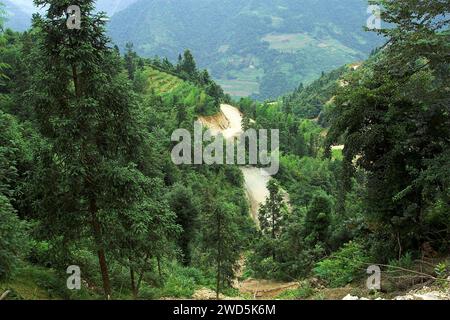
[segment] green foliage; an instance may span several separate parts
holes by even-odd
[[[168,275],[168,277],[165,281],[164,286],[162,290],[162,296],[166,297],[181,298],[191,298],[195,291],[195,290],[199,289],[206,284],[206,280],[204,276],[200,270],[191,267],[187,267],[181,268],[179,267],[174,269],[172,273]]]
[[[329,234],[329,229],[331,217],[332,207],[332,202],[331,197],[326,194],[322,192],[314,195],[308,207],[305,218],[305,228],[308,234],[305,240],[312,245],[316,244],[320,242],[325,244],[328,240]]]
[[[324,110],[326,105],[330,102],[341,84],[340,79],[344,74],[348,72],[350,68],[348,66],[344,66],[329,73],[324,74],[317,80],[316,80],[306,87],[302,84],[291,94],[283,98],[283,109],[302,118],[313,119],[319,117]]]
[[[438,279],[438,283],[444,287],[449,287],[450,285],[448,279],[450,271],[450,268],[448,263],[444,261],[436,265],[435,270],[434,270],[436,275],[439,280]]]
[[[167,197],[172,210],[177,213],[177,223],[182,227],[183,231],[179,239],[179,247],[181,248],[183,256],[183,261],[187,264],[191,264],[191,251],[190,244],[195,235],[196,227],[196,223],[201,209],[199,201],[201,200],[195,197],[192,189],[178,183],[173,186],[171,191],[168,193]]]
[[[15,211],[6,197],[2,194],[0,194],[0,269],[0,281],[3,281],[12,276],[18,263],[23,256],[26,255],[27,249],[26,224],[18,219]]]
[[[84,286],[82,286],[81,290],[72,291],[68,290],[66,285],[67,275],[64,273],[59,273],[52,269],[26,264],[19,267],[13,278],[4,283],[0,283],[0,291],[9,290],[13,292],[8,296],[8,299],[15,300],[48,300],[55,299],[92,300],[99,299],[100,296],[89,290]]]
[[[246,248],[246,235],[242,230],[248,222],[248,216],[242,216],[238,207],[221,196],[218,190],[207,191],[206,200],[214,198],[216,199],[215,203],[209,202],[200,218],[201,224],[202,253],[200,253],[200,262],[210,266],[210,269],[215,270],[216,282],[215,286],[217,298],[223,289],[229,287],[235,276],[235,272],[237,265],[242,253]]]
[[[280,232],[282,227],[283,217],[286,213],[287,209],[283,199],[283,195],[278,184],[275,180],[271,180],[268,184],[269,195],[265,203],[261,207],[258,214],[260,223],[261,230],[264,235],[270,237],[274,240],[280,236]]]
[[[449,41],[448,20],[439,18],[448,13],[448,5],[431,1],[420,2],[398,1],[383,1],[383,19],[391,25],[379,32],[388,37],[390,45],[374,56],[362,67],[348,76],[346,80],[347,86],[342,87],[336,98],[336,107],[328,139],[329,146],[343,138],[345,143],[344,166],[348,179],[355,170],[353,164],[356,158],[356,167],[367,171],[367,195],[365,201],[372,231],[380,242],[396,243],[396,250],[389,250],[376,257],[383,260],[409,250],[417,250],[420,243],[432,242],[434,247],[444,251],[448,249],[448,223],[443,220],[450,221],[441,204],[448,202],[448,182],[436,164],[448,168],[448,144],[450,117],[447,102],[450,98],[447,88],[449,80],[449,59],[447,54]]]
[[[214,278],[197,268],[183,266],[174,261],[166,263],[163,269],[163,274],[164,278],[162,282],[152,286],[144,284],[139,294],[139,299],[150,300],[159,299],[163,297],[167,297],[181,299],[192,298],[192,296],[196,290],[207,287],[214,287]]]
[[[272,248],[274,247],[274,243],[270,239],[259,237],[255,242],[253,246],[254,252],[250,254],[247,261],[249,270],[248,269],[248,273],[253,277],[261,279],[282,279],[285,275],[279,272],[279,266],[278,262],[274,260],[273,254],[272,250],[266,250],[266,246],[268,245]]]
[[[407,252],[407,253],[398,259],[391,259],[388,264],[391,268],[390,269],[391,272],[396,272],[396,267],[398,267],[406,269],[413,269],[414,265],[414,260],[413,256],[411,252]]]
[[[19,218],[16,210],[13,205],[19,201],[19,190],[22,188],[24,179],[22,170],[26,170],[28,166],[27,162],[26,145],[23,138],[21,128],[14,117],[0,111],[0,282],[11,277],[21,258],[27,255],[28,245],[27,223]]]
[[[282,300],[297,300],[306,299],[310,297],[314,294],[314,290],[311,286],[309,282],[307,280],[301,283],[299,288],[292,290],[288,290],[277,296],[277,299]]]
[[[169,240],[176,237],[175,215],[163,200],[163,182],[158,178],[151,178],[152,169],[147,159],[149,139],[138,102],[129,85],[135,71],[129,63],[129,77],[125,78],[120,58],[115,50],[108,48],[103,16],[93,14],[93,1],[86,1],[81,4],[84,32],[75,32],[65,27],[65,20],[58,16],[67,6],[59,1],[39,1],[35,4],[49,6],[45,17],[36,16],[34,20],[39,45],[33,51],[35,68],[32,80],[32,102],[40,132],[49,142],[48,148],[39,152],[40,169],[33,172],[35,205],[49,237],[54,240],[63,237],[61,242],[72,244],[89,239],[92,247],[97,250],[105,297],[111,294],[106,255],[128,267],[132,275],[145,266],[151,255],[161,256],[163,247],[167,249]],[[134,294],[139,288],[132,279],[131,284]],[[127,56],[130,63],[135,61],[130,50]],[[39,188],[40,184],[52,186],[43,190]]]
[[[142,74],[148,80],[140,82],[141,90],[144,93],[152,94],[153,92],[162,98],[165,104],[170,104],[179,111],[181,107],[185,107],[183,111],[185,115],[180,119],[177,120],[187,119],[186,114],[209,115],[215,115],[219,110],[219,97],[208,94],[208,86],[204,89],[190,82],[182,80],[179,76],[172,75],[166,71],[160,71],[152,66],[153,67],[144,67]]]
[[[359,244],[355,242],[349,242],[336,252],[332,254],[330,258],[325,259],[319,262],[314,269],[315,275],[324,280],[332,287],[339,287],[344,286],[363,276],[368,265],[369,259],[366,254],[364,248]]]
[[[27,258],[31,263],[36,264],[42,266],[47,266],[51,265],[52,257],[51,259],[50,245],[48,241],[38,241],[34,239],[30,240],[30,251],[28,254]]]
[[[232,82],[246,77],[241,91],[261,84],[260,98],[281,94],[301,81],[308,82],[320,73],[316,66],[337,67],[367,49],[366,36],[345,31],[354,8],[342,23],[333,23],[333,33],[316,22],[300,26],[292,20],[298,4],[286,0],[286,6],[296,9],[282,11],[263,1],[250,8],[238,1],[220,3],[231,10],[218,17],[215,3],[213,16],[202,15],[202,23],[214,19],[222,24],[216,31],[228,38],[210,44],[211,36],[202,39],[202,32],[190,43],[200,59],[198,64],[189,49],[173,65],[168,58],[143,59],[136,53],[153,51],[142,43],[158,43],[159,54],[178,52],[176,34],[160,33],[149,41],[148,34],[159,28],[149,28],[136,47],[127,43],[123,58],[117,49],[110,48],[101,17],[93,14],[93,1],[82,1],[83,30],[67,30],[62,13],[69,1],[37,0],[38,5],[47,4],[47,14],[35,16],[33,30],[22,34],[8,30],[0,32],[0,248],[0,289],[13,289],[12,298],[97,299],[101,287],[115,298],[159,299],[163,297],[190,298],[197,289],[205,287],[230,295],[238,294],[230,286],[244,251],[248,253],[245,276],[290,281],[316,274],[333,286],[345,285],[363,275],[370,258],[411,270],[424,242],[440,253],[448,253],[450,228],[448,76],[448,2],[382,1],[386,25],[379,33],[388,37],[391,44],[375,52],[367,63],[342,67],[275,101],[259,103],[245,97],[237,103],[244,116],[243,129],[280,129],[281,169],[268,186],[270,196],[260,211],[261,233],[252,222],[244,189],[244,177],[237,166],[175,166],[170,159],[170,133],[181,127],[191,130],[198,115],[216,115],[221,102],[231,102],[207,71],[198,69],[196,65],[208,65],[215,76]],[[82,268],[83,290],[73,293],[65,289],[66,267],[74,263]],[[165,14],[150,22],[157,26],[171,22],[178,28],[189,15],[189,24],[200,13],[182,3],[176,9],[186,9],[181,20]],[[307,298],[314,293],[307,282],[298,289],[286,292],[281,298]],[[250,20],[248,35],[225,31]],[[443,280],[449,269],[444,264],[436,266],[436,276]],[[336,1],[331,4],[338,13],[349,6]],[[235,20],[222,23],[227,14],[234,14]],[[313,3],[309,0],[301,7],[308,12]],[[345,144],[343,151],[330,147]],[[148,7],[144,1],[135,7]],[[272,33],[274,23],[278,33]]]
[[[197,68],[196,63],[192,54],[189,50],[186,50],[183,55],[183,56],[179,61],[178,68],[180,73],[181,72],[187,78],[191,77],[194,78],[197,76]]]
[[[319,155],[323,139],[323,128],[314,121],[300,118],[291,112],[285,110],[279,102],[267,103],[262,104],[253,101],[247,98],[239,100],[239,108],[244,114],[243,125],[256,129],[278,129],[280,134],[280,151],[286,154],[294,154],[300,156],[308,156],[315,157]]]

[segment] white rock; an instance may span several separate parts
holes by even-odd
[[[350,301],[360,300],[359,297],[353,296],[349,294],[342,299],[343,300],[352,300]]]
[[[415,297],[411,295],[408,295],[404,296],[398,296],[393,299],[394,300],[416,300],[413,298]]]
[[[418,300],[444,300],[448,297],[445,297],[442,293],[438,292],[428,292],[430,293],[420,294],[414,294],[414,297]]]

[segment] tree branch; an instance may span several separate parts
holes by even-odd
[[[7,299],[6,298],[11,291],[9,290],[7,290],[7,291],[3,293],[0,297],[0,301],[1,300]]]

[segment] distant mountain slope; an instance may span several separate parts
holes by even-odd
[[[237,96],[243,96],[253,94],[262,99],[281,95],[296,88],[300,82],[309,82],[318,77],[322,71],[330,71],[344,64],[366,58],[369,52],[381,42],[374,34],[364,32],[363,28],[368,18],[366,0],[360,0],[214,0],[139,0],[113,16],[108,30],[114,41],[122,47],[128,42],[133,42],[139,53],[146,56],[161,55],[174,59],[186,48],[192,49],[201,67],[207,67],[225,90]]]
[[[98,11],[102,11],[106,12],[109,16],[111,16],[127,7],[137,1],[138,0],[97,0],[96,3],[96,8]]]
[[[5,26],[12,29],[16,31],[24,31],[30,26],[31,22],[31,14],[22,9],[10,0],[0,0],[5,5],[6,17],[6,21]]]
[[[110,16],[124,9],[138,0],[95,0],[97,11],[104,11]],[[10,7],[16,10],[19,10],[26,15],[30,19],[32,14],[39,9],[34,5],[33,0],[1,0],[5,3]]]
[[[313,119],[318,117],[336,93],[341,84],[343,75],[352,69],[348,66],[344,66],[340,68],[324,74],[318,79],[314,81],[306,87],[301,86],[292,93],[283,97],[283,106],[284,110],[291,112],[297,116],[304,118]]]

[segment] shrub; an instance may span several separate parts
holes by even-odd
[[[319,262],[314,269],[314,273],[320,278],[324,280],[332,287],[336,287],[345,286],[364,274],[369,260],[364,251],[362,246],[355,242],[349,242],[336,252],[329,258]]]
[[[277,298],[277,299],[284,300],[293,300],[306,299],[310,297],[314,294],[314,289],[313,289],[308,281],[304,281],[300,286],[299,288],[291,290],[287,290],[280,294]]]
[[[191,298],[197,288],[198,289],[202,287],[209,287],[213,282],[208,280],[203,273],[199,269],[191,267],[184,267],[176,263],[171,263],[168,267],[167,277],[165,281],[164,286],[162,289],[162,296],[166,297],[179,298]]]
[[[145,284],[144,284],[140,290],[139,295],[139,299],[146,300],[155,300],[161,298],[161,290],[158,288],[151,287]]]
[[[406,254],[399,259],[390,259],[388,265],[393,267],[389,269],[390,272],[394,272],[399,270],[395,268],[398,267],[408,269],[413,269],[414,267],[414,260],[412,255],[411,252],[407,252]]]
[[[435,273],[438,279],[437,284],[445,288],[449,286],[449,284],[448,280],[447,280],[450,268],[447,262],[442,262],[438,264],[437,264],[434,270]]]
[[[42,266],[49,267],[52,265],[50,254],[50,247],[49,242],[45,241],[40,241],[33,239],[30,242],[30,251],[28,255],[28,260],[34,264],[37,264]]]
[[[19,220],[15,211],[7,198],[0,193],[0,281],[8,279],[14,271],[22,255],[26,254],[28,250],[28,244],[26,230],[26,224]]]

